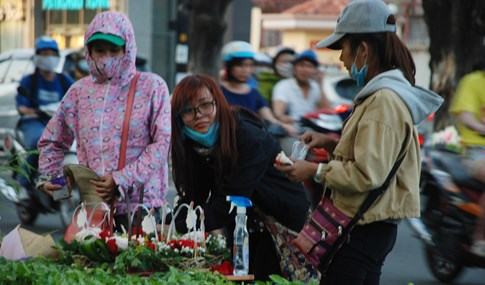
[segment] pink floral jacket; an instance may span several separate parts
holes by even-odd
[[[96,32],[110,33],[122,37],[126,42],[124,55],[120,66],[114,66],[117,70],[115,76],[109,80],[103,77],[96,69],[94,61],[86,50],[86,58],[90,67],[90,76],[84,78],[75,83],[66,94],[57,112],[47,125],[38,145],[40,151],[39,168],[41,174],[51,176],[62,172],[64,152],[68,150],[73,141],[77,141],[77,155],[79,163],[92,169],[99,175],[112,174],[115,182],[123,191],[133,186],[138,190],[131,193],[130,200],[132,205],[138,203],[140,189],[144,189],[144,204],[150,207],[159,207],[164,201],[165,193],[168,189],[168,155],[171,133],[171,112],[168,88],[162,78],[152,73],[142,72],[137,84],[130,123],[126,157],[126,167],[117,170],[120,151],[121,134],[128,92],[131,80],[136,72],[135,66],[136,46],[132,27],[127,17],[117,12],[105,12],[97,15],[89,26],[85,36],[85,41]],[[126,203],[117,202],[117,215],[126,212]]]

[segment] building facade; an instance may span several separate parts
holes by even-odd
[[[169,27],[169,22],[175,19],[178,0],[161,1],[157,0],[70,0],[0,0],[0,52],[16,49],[33,47],[35,39],[42,35],[49,35],[58,41],[60,48],[82,48],[84,43],[84,34],[88,25],[97,13],[108,10],[123,12],[129,16],[133,24],[138,47],[138,56],[146,60],[147,69],[157,73],[165,78],[171,88],[174,84],[174,56],[175,34]]]

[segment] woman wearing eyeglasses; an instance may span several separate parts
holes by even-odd
[[[285,227],[298,231],[303,225],[309,205],[306,195],[300,184],[291,182],[273,167],[273,162],[280,149],[277,143],[265,129],[263,124],[258,118],[247,111],[231,108],[215,81],[205,75],[193,75],[185,78],[175,87],[172,98],[172,144],[173,176],[176,188],[182,202],[188,203],[192,202],[203,207],[205,214],[205,227],[207,232],[216,231],[226,233],[231,245],[234,226],[234,215],[229,213],[229,203],[225,201],[228,194],[249,197],[253,203],[253,207],[248,209],[248,218],[250,270],[258,281],[267,279],[270,274],[281,274],[278,255],[271,235],[266,228],[265,218],[271,216]],[[185,217],[179,217],[181,223],[177,223],[177,228],[183,231],[185,227]]]

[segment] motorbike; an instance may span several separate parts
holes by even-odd
[[[7,165],[11,171],[11,176],[12,180],[17,181],[20,175],[28,175],[28,185],[25,187],[21,186],[16,189],[3,181],[0,184],[0,190],[9,201],[15,203],[18,216],[22,224],[27,225],[33,225],[39,214],[50,213],[59,213],[63,226],[67,226],[71,221],[72,213],[79,203],[80,199],[79,192],[74,190],[71,194],[71,197],[67,199],[56,201],[45,192],[37,190],[35,186],[37,176],[37,169],[31,169],[31,171],[19,171],[25,163],[25,158],[29,153],[26,149],[23,143],[23,135],[20,129],[20,119],[14,130],[4,135],[4,149],[8,157]],[[38,107],[36,111],[39,118],[50,118],[58,108],[59,103],[54,103],[44,106]],[[78,164],[75,147],[76,143],[73,143],[70,150],[64,154],[64,164]]]
[[[412,229],[423,243],[427,265],[435,278],[443,282],[450,282],[457,278],[466,267],[485,267],[485,257],[477,256],[470,251],[470,247],[473,241],[473,232],[481,211],[479,204],[479,200],[485,188],[485,184],[471,177],[464,164],[464,157],[458,153],[436,146],[425,145],[422,149],[422,165],[420,186],[422,199],[422,210],[420,219],[413,219],[409,221]]]
[[[343,122],[349,117],[352,111],[351,105],[346,104],[342,104],[332,108],[323,108],[314,112],[309,113],[300,119],[300,124],[303,128],[308,129],[322,133],[333,134],[341,135],[340,134],[343,126]]]

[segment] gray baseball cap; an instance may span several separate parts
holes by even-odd
[[[393,14],[382,0],[354,0],[347,5],[342,12],[337,20],[337,24],[334,32],[328,37],[320,41],[317,45],[318,48],[327,47],[331,49],[340,49],[340,46],[334,45],[347,34],[369,33],[384,32],[396,32],[396,24],[387,24],[388,17]]]

